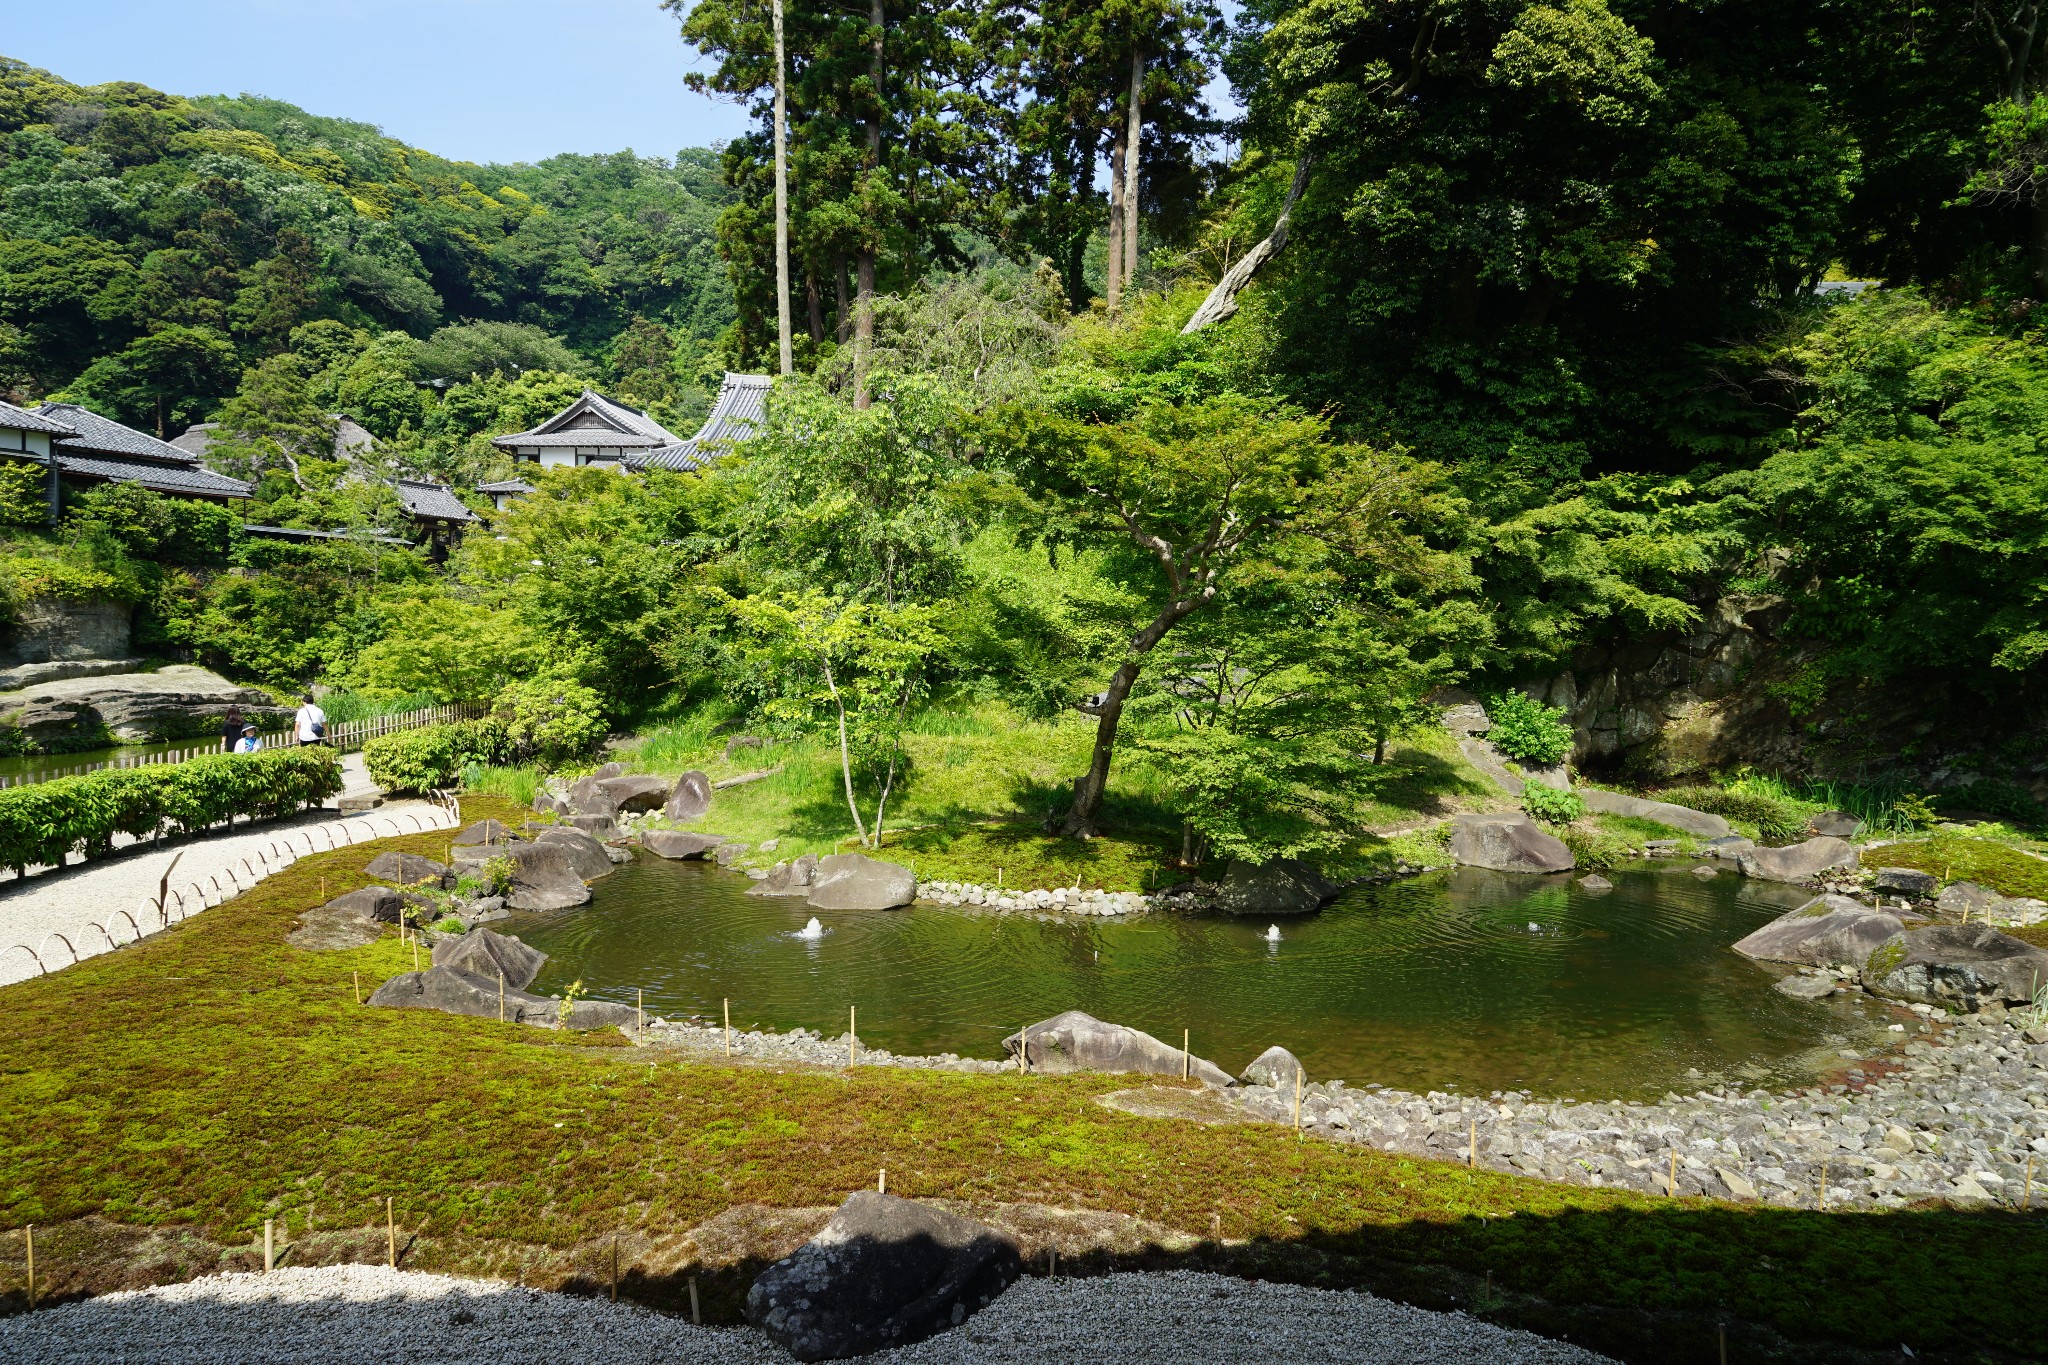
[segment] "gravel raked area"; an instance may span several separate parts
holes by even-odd
[[[428,800],[388,803],[363,816],[321,818],[317,812],[238,828],[234,831],[121,851],[94,862],[35,873],[24,880],[0,882],[0,987],[38,975],[36,960],[14,947],[20,943],[35,951],[50,972],[72,964],[74,958],[53,935],[63,935],[81,959],[111,950],[110,937],[123,945],[136,939],[130,919],[144,936],[163,927],[142,904],[153,900],[167,868],[177,858],[170,887],[191,897],[190,883],[198,882],[209,907],[235,895],[236,881],[225,874],[231,866],[242,887],[250,886],[265,864],[255,855],[291,844],[302,857],[308,846],[325,852],[330,834],[337,842],[352,836],[355,842],[390,836],[393,820],[402,833],[414,833],[414,816],[425,830],[451,828],[448,812]],[[195,901],[187,907],[194,913],[205,907]],[[211,889],[217,877],[222,894]]]
[[[0,1361],[63,1365],[205,1365],[253,1362],[473,1363],[488,1365],[785,1365],[792,1357],[749,1327],[708,1328],[634,1306],[375,1266],[344,1266],[210,1277],[184,1284],[118,1293],[0,1320]],[[1149,1359],[1193,1365],[1318,1365],[1597,1365],[1608,1359],[1583,1349],[1455,1314],[1416,1309],[1360,1293],[1322,1290],[1181,1271],[1069,1279],[1025,1278],[963,1326],[915,1345],[864,1357],[881,1365],[1069,1365]]]

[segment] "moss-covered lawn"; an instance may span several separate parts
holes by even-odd
[[[1378,1287],[1444,1306],[1487,1273],[1507,1301],[1490,1312],[1649,1360],[1711,1359],[1710,1314],[1768,1323],[1789,1336],[1938,1352],[1960,1343],[2008,1356],[2039,1347],[2048,1306],[2048,1220],[1940,1212],[1829,1215],[1668,1200],[1563,1186],[1295,1139],[1283,1130],[1138,1118],[1095,1104],[1119,1079],[986,1077],[876,1069],[837,1073],[699,1064],[489,1021],[357,1007],[350,973],[370,987],[412,963],[395,938],[345,953],[300,953],[282,939],[323,878],[330,896],[357,885],[373,847],[312,856],[234,901],[144,943],[0,992],[0,1226],[40,1225],[44,1283],[103,1289],[121,1278],[107,1267],[65,1280],[64,1247],[84,1244],[89,1215],[127,1226],[177,1227],[213,1246],[246,1245],[273,1216],[294,1236],[362,1229],[358,1254],[382,1256],[382,1201],[391,1197],[415,1267],[505,1271],[507,1247],[571,1250],[619,1234],[659,1241],[747,1201],[782,1207],[831,1205],[887,1168],[892,1192],[1124,1212],[1198,1236],[1251,1244],[1190,1254],[1190,1262]],[[19,1236],[0,1236],[0,1297],[20,1307]],[[473,799],[467,816],[516,816],[509,804]],[[438,853],[440,835],[380,844]],[[627,1281],[665,1303],[659,1286]]]

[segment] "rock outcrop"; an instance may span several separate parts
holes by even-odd
[[[760,880],[747,890],[746,895],[768,897],[802,897],[809,896],[819,860],[816,854],[804,854],[791,861],[779,862]]]
[[[1279,859],[1262,866],[1231,860],[1214,896],[1216,908],[1225,913],[1243,915],[1295,915],[1313,913],[1342,889],[1312,865],[1297,859]]]
[[[557,845],[566,851],[575,875],[586,883],[613,874],[615,865],[601,842],[579,828],[558,826],[538,832],[534,837],[534,843]]]
[[[443,864],[417,854],[389,851],[376,856],[365,868],[366,875],[374,878],[411,887],[423,881],[439,882],[450,870]]]
[[[709,812],[712,799],[712,788],[707,775],[700,771],[685,772],[678,780],[661,806],[666,819],[685,824],[700,819]]]
[[[1807,881],[1830,869],[1857,867],[1858,851],[1844,839],[1830,837],[1817,837],[1798,844],[1780,848],[1759,847],[1739,855],[1736,860],[1741,875],[1754,879],[1794,883]]]
[[[1494,815],[1462,814],[1454,818],[1450,842],[1450,856],[1460,865],[1507,872],[1539,874],[1569,871],[1576,865],[1571,851],[1558,839],[1542,830],[1526,815],[1515,813]]]
[[[1004,1050],[1014,1059],[1022,1051],[1027,1069],[1056,1074],[1079,1072],[1133,1073],[1180,1076],[1185,1066],[1190,1076],[1211,1085],[1229,1086],[1233,1079],[1214,1063],[1185,1053],[1142,1031],[1101,1021],[1079,1010],[1070,1010],[1003,1039]]]
[[[835,854],[819,859],[806,902],[814,908],[831,911],[884,910],[910,905],[916,898],[915,878],[908,868],[856,854]]]
[[[749,1289],[745,1308],[749,1322],[801,1361],[844,1359],[917,1342],[956,1326],[997,1298],[1022,1271],[1016,1242],[981,1224],[952,1213],[878,1192],[864,1191],[852,1195],[817,1236],[761,1274]]]
[[[1875,873],[1872,885],[1874,890],[1881,893],[1912,898],[1931,898],[1940,890],[1940,879],[1932,874],[1915,869],[1892,867],[1879,867]]]
[[[2014,1004],[2029,1001],[2048,984],[2048,952],[1981,924],[1933,926],[1912,931],[1873,954],[1864,969],[1865,988],[1885,997],[1974,1010],[1996,1001]]]
[[[1609,814],[1648,819],[1703,839],[1712,840],[1731,836],[1732,830],[1725,818],[1671,803],[1630,796],[1589,787],[1575,789],[1589,812]]]
[[[549,956],[514,937],[479,928],[436,943],[432,951],[432,966],[458,969],[494,983],[501,972],[508,988],[524,989],[532,983]]]
[[[396,924],[404,904],[398,892],[389,887],[374,886],[343,894],[301,915],[296,926],[287,936],[287,942],[298,948],[311,951],[335,951],[364,946],[381,938],[385,924]]]
[[[661,808],[670,791],[670,784],[666,779],[649,775],[617,776],[598,780],[597,786],[609,796],[620,811],[649,811]]]
[[[1752,959],[1811,966],[1849,966],[1861,970],[1873,954],[1904,931],[1899,918],[1841,895],[1823,895],[1759,928],[1733,945],[1735,951]]]
[[[670,830],[646,829],[639,836],[640,842],[650,852],[662,858],[674,860],[703,859],[727,841],[722,835]]]
[[[488,977],[451,966],[436,966],[427,970],[403,973],[383,983],[367,1002],[371,1006],[406,1009],[421,1009],[491,1019],[500,1017],[501,997],[495,971]],[[503,1018],[509,1022],[553,1024],[559,1021],[560,1003],[513,987],[508,983],[502,995]]]
[[[1267,1086],[1282,1090],[1295,1086],[1298,1076],[1305,1078],[1305,1070],[1294,1054],[1286,1048],[1276,1045],[1266,1050],[1239,1074],[1242,1084]]]
[[[281,722],[291,711],[273,705],[267,692],[235,685],[210,670],[190,665],[172,665],[150,672],[71,678],[35,684],[23,690],[0,695],[0,725],[13,726],[44,747],[59,748],[108,733],[123,742],[219,735],[221,720],[232,707],[260,726]]]

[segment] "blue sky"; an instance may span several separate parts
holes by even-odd
[[[256,93],[289,101],[313,112],[379,124],[392,137],[448,157],[481,162],[535,160],[560,152],[634,151],[663,155],[737,134],[745,122],[738,108],[688,92],[682,80],[696,58],[656,0],[0,0],[0,52],[84,85],[126,78],[182,95]]]

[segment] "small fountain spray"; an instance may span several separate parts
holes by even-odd
[[[1276,924],[1270,924],[1265,936],[1266,941],[1270,943],[1279,943],[1282,939],[1282,935],[1280,930]]]
[[[819,920],[815,917],[811,917],[803,929],[797,932],[796,937],[806,940],[820,940],[824,935],[825,931]]]

